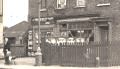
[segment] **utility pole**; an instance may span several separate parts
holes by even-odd
[[[41,0],[39,0],[39,4],[38,11],[38,45],[40,48],[40,43],[41,39],[40,41],[41,37],[41,35],[40,32],[41,34],[40,27],[40,14],[41,14],[40,10],[40,6]]]
[[[42,65],[42,56],[41,49],[40,45],[41,37],[40,24],[40,20],[41,22],[40,17],[40,12],[41,14],[40,9],[41,5],[40,7],[41,3],[41,0],[39,0],[38,7],[38,45],[36,54],[36,58],[35,65],[38,66]]]

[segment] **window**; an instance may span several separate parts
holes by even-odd
[[[61,33],[61,37],[67,37],[67,31],[62,31]]]
[[[67,7],[66,6],[66,0],[57,0],[57,8],[60,9]]]
[[[109,6],[110,5],[110,1],[108,0],[97,0],[97,6]]]
[[[41,0],[41,10],[39,11],[46,11],[46,7],[47,6],[46,2],[47,4],[46,0]]]
[[[79,7],[85,7],[86,3],[85,5],[85,0],[77,0],[76,2],[76,6]]]

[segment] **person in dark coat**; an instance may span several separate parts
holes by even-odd
[[[4,46],[3,51],[5,60],[5,64],[10,64],[9,57],[8,53],[10,52],[10,43],[7,37],[6,39],[5,37],[4,42]]]

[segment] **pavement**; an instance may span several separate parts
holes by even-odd
[[[20,58],[16,58],[14,61],[16,65],[31,65],[31,66],[35,65],[35,57],[24,57]],[[0,64],[4,64],[5,62],[3,58],[1,61],[0,59]]]
[[[120,66],[106,67],[70,67],[56,66],[42,66],[44,65],[40,66],[34,66],[35,62],[35,57],[26,57],[22,58],[17,58],[15,59],[16,65],[6,65],[4,64],[4,60],[0,60],[0,69],[120,69]]]
[[[113,67],[63,67],[63,66],[43,66],[43,65],[42,66],[34,66],[35,65],[35,57],[22,57],[22,58],[17,58],[14,60],[16,64],[16,65],[6,65],[4,64],[4,59],[0,59],[0,69],[120,69],[120,66],[113,66]],[[3,55],[1,56],[3,58]],[[0,52],[1,53],[1,52]],[[1,55],[1,54],[0,55]]]

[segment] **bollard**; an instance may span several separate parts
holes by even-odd
[[[99,67],[100,65],[100,58],[98,57],[96,57],[96,67]]]
[[[42,64],[42,54],[40,48],[39,48],[35,54],[35,66],[41,66]]]
[[[7,54],[5,56],[5,64],[9,64],[7,65],[11,64],[11,51],[6,50],[7,52]]]

